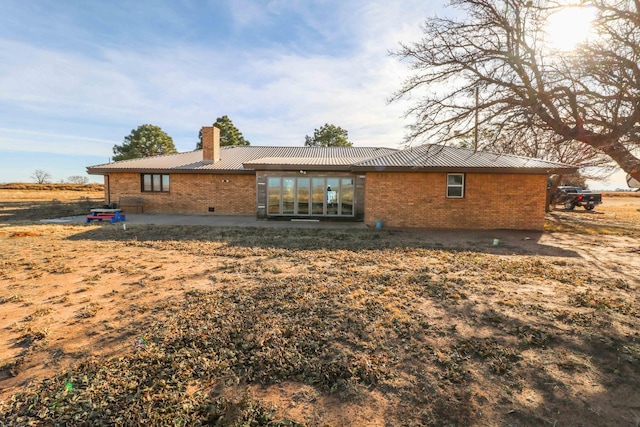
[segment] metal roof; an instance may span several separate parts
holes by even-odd
[[[202,163],[202,150],[188,152],[164,155],[126,160],[91,166],[87,167],[88,172],[93,174],[108,173],[114,171],[130,171],[132,172],[142,170],[161,170],[188,167],[193,164]]]
[[[245,167],[253,165],[328,165],[352,165],[357,159],[346,157],[315,158],[313,157],[265,157],[246,162],[244,163]]]
[[[573,166],[531,158],[502,154],[496,154],[447,146],[429,144],[405,149],[401,151],[389,148],[371,147],[272,147],[250,146],[222,146],[220,152],[220,161],[213,163],[202,162],[202,150],[122,161],[87,167],[89,174],[105,174],[115,172],[209,173],[254,173],[254,170],[282,170],[302,168],[315,170],[392,171],[465,171],[531,173],[573,173],[577,168]]]
[[[327,166],[342,166],[346,167],[363,160],[369,159],[398,151],[390,148],[368,147],[272,147],[250,146],[222,146],[220,152],[220,161],[213,163],[206,163],[202,161],[202,149],[189,152],[128,160],[87,167],[89,174],[101,174],[115,172],[160,171],[185,173],[192,172],[200,173],[233,171],[237,172],[244,171],[251,173],[261,165],[295,166],[302,165],[322,167]]]
[[[361,171],[368,170],[456,170],[479,171],[507,172],[516,171],[522,173],[553,172],[572,172],[576,170],[574,166],[532,158],[503,154],[498,154],[442,145],[429,144],[409,148],[380,157],[365,160],[353,165],[352,169]]]

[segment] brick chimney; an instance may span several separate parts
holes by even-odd
[[[203,159],[203,163],[214,163],[220,160],[220,129],[214,126],[208,126],[206,127],[202,127],[202,137]]]

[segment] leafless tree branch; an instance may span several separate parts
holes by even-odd
[[[590,0],[589,5],[598,11],[594,27],[597,35],[572,52],[557,52],[546,45],[544,29],[549,15],[567,5],[554,0],[452,0],[450,5],[464,11],[464,16],[455,19],[438,17],[429,18],[422,27],[423,39],[411,44],[402,44],[394,55],[408,62],[413,72],[390,101],[419,96],[406,115],[414,119],[408,130],[407,142],[422,140],[444,143],[459,142],[472,134],[477,112],[483,133],[483,144],[512,153],[530,155],[585,166],[603,165],[612,160],[635,178],[640,178],[640,0]],[[481,92],[478,103],[473,99],[476,88]]]

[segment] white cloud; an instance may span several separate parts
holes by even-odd
[[[418,39],[420,18],[427,13],[422,2],[407,1],[401,3],[334,3],[340,10],[334,14],[338,22],[331,23],[334,33],[327,29],[326,15],[316,14],[303,2],[295,3],[296,12],[304,17],[305,23],[328,39],[349,36],[348,49],[332,55],[288,49],[277,43],[240,50],[231,45],[225,47],[181,44],[153,45],[144,50],[101,48],[89,55],[40,47],[24,42],[0,40],[0,113],[9,113],[15,105],[23,114],[11,120],[12,135],[0,129],[0,150],[19,143],[26,150],[49,150],[60,154],[89,149],[95,155],[110,156],[113,143],[121,143],[123,137],[138,124],[152,123],[160,126],[173,137],[179,150],[192,150],[199,127],[213,122],[219,116],[227,114],[254,145],[297,145],[303,143],[304,136],[329,121],[350,131],[350,138],[358,145],[396,145],[403,138],[405,121],[400,118],[406,106],[400,104],[387,105],[386,101],[399,86],[408,69],[386,53],[400,41]],[[247,26],[260,21],[267,14],[281,14],[290,3],[272,2],[261,8],[254,2],[232,2],[236,22]],[[45,116],[48,122],[65,121],[67,128],[60,124],[54,130],[57,136],[47,135],[37,124]],[[101,135],[91,134],[89,122],[101,122]],[[34,129],[40,133],[25,133]]]
[[[0,128],[0,151],[41,152],[49,152],[59,154],[76,155],[92,153],[104,153],[106,148],[110,152],[113,145],[113,141],[104,139],[78,136],[74,135],[50,133],[46,132],[22,129]],[[29,143],[34,140],[42,141],[38,144]]]
[[[267,7],[261,3],[256,3],[255,1],[247,0],[235,0],[228,3],[230,10],[232,16],[235,24],[242,28],[245,28],[260,22],[264,22],[264,20],[268,18],[269,11]]]

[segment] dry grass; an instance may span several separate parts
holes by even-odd
[[[9,192],[3,193],[4,195],[11,194],[11,190],[17,193],[22,192],[29,196],[30,201],[33,197],[38,198],[41,193],[46,192],[102,192],[104,188],[103,184],[47,184],[25,183],[11,183],[7,184],[0,184],[0,190]]]
[[[428,241],[433,232],[361,230],[268,229],[130,225],[125,232],[119,225],[46,225],[13,222],[0,228],[0,388],[0,425],[269,425],[273,426],[408,425],[594,425],[635,425],[634,413],[640,405],[640,354],[637,255],[627,251],[638,246],[634,235],[543,234],[533,242],[517,237],[493,247],[482,234],[465,233],[465,243],[442,232],[436,246]],[[602,246],[597,267],[586,252],[576,252],[570,244],[590,249]],[[628,258],[627,266],[607,260],[607,252]],[[560,223],[566,216],[551,216]]]
[[[0,186],[0,223],[14,223],[19,222],[26,223],[41,219],[56,218],[75,215],[86,214],[90,208],[102,205],[104,200],[104,190],[102,185],[46,184],[41,185],[35,184],[6,184]]]
[[[545,231],[558,231],[597,235],[627,235],[640,236],[640,198],[632,197],[627,193],[616,193],[620,195],[611,199],[609,194],[603,198],[604,204],[599,206],[593,211],[578,209],[574,211],[555,211],[546,217]]]
[[[56,200],[60,202],[69,202],[77,200],[81,198],[89,198],[91,199],[104,198],[104,186],[97,184],[89,184],[85,185],[75,184],[4,184],[0,186],[0,201],[5,202],[35,202]]]
[[[604,192],[602,193],[605,198],[612,197],[621,197],[626,198],[630,197],[632,198],[636,198],[640,197],[640,191],[631,191],[627,192]]]

